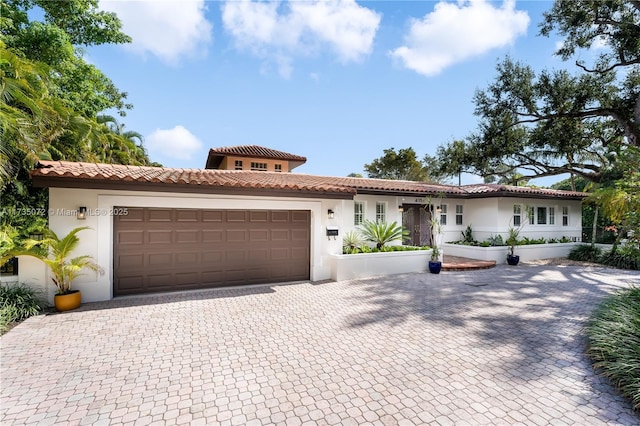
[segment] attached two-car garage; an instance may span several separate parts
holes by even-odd
[[[142,208],[126,208],[127,215],[114,216],[114,296],[122,295],[206,288],[222,286],[306,280],[310,278],[310,210],[222,210]]]

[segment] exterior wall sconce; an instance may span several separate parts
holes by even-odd
[[[333,210],[331,209],[329,209],[328,212],[328,219],[334,219],[335,214]]]
[[[85,206],[82,206],[78,208],[77,213],[77,220],[84,220],[86,219],[86,215],[87,209]]]
[[[402,213],[403,211],[404,213],[404,209],[402,205],[398,205],[398,212]]]
[[[436,212],[439,216],[442,212],[442,210],[441,206],[437,206],[436,211]]]

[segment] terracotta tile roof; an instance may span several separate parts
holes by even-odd
[[[539,195],[547,197],[569,197],[584,198],[587,194],[580,192],[556,190],[551,189],[504,185],[496,184],[474,184],[462,186],[468,194],[489,194],[504,193],[526,195]]]
[[[243,145],[241,146],[235,146],[215,148],[210,149],[209,155],[214,154],[231,155],[245,157],[253,157],[260,158],[277,159],[295,161],[301,161],[306,162],[306,157],[296,155],[256,145]]]
[[[375,194],[433,196],[441,195],[457,198],[468,198],[486,196],[533,196],[549,198],[584,198],[584,193],[488,184],[459,186],[430,184],[421,182],[345,177],[334,177],[287,173],[206,169],[184,169],[57,161],[40,161],[36,169],[30,173],[34,182],[41,181],[41,186],[68,186],[70,182],[74,182],[74,186],[90,187],[99,183],[116,183],[131,182],[130,190],[141,189],[142,185],[154,184],[161,185],[163,190],[181,191],[187,187],[174,188],[170,185],[188,185],[190,190],[223,188],[234,189],[271,190],[325,194],[339,194],[350,197],[356,194]],[[145,190],[154,190],[145,185]]]

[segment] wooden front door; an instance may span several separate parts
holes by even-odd
[[[431,228],[430,223],[431,217],[431,213],[421,205],[411,204],[404,204],[403,207],[402,223],[403,227],[409,231],[409,236],[402,243],[406,245],[423,246],[431,246]]]

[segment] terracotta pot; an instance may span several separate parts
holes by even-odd
[[[54,303],[57,310],[62,312],[72,310],[78,308],[81,304],[81,291],[75,290],[70,293],[62,295],[56,294],[54,297]]]

